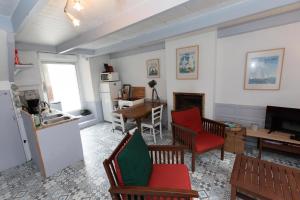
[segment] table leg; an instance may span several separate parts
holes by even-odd
[[[236,200],[236,198],[237,188],[233,186],[231,186],[231,200]]]
[[[259,138],[259,151],[258,158],[261,159],[262,153],[262,138]]]
[[[138,130],[141,134],[141,120],[142,119],[138,118],[134,120],[136,121],[137,124]]]

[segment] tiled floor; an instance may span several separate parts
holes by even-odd
[[[32,199],[59,200],[100,199],[98,200],[111,199],[108,192],[109,185],[102,164],[103,159],[108,156],[123,137],[121,134],[110,132],[111,126],[107,123],[103,123],[83,130],[81,132],[84,154],[84,161],[75,164],[44,180],[40,174],[30,162],[23,165],[0,173],[0,200],[10,199],[21,199],[23,200]],[[200,199],[221,200],[230,198],[230,186],[229,181],[234,160],[235,155],[230,153],[226,153],[224,161],[220,161],[220,151],[213,151],[197,157],[196,163],[196,172],[190,173],[193,189],[199,191]],[[300,162],[299,158],[290,157],[280,154],[265,152],[262,159],[268,160],[282,164],[300,168]],[[165,131],[163,141],[157,137],[159,144],[171,144],[171,136]],[[256,156],[257,151],[252,149],[247,149],[247,155]],[[190,154],[186,153],[185,163],[190,167]],[[143,136],[148,143],[152,143],[152,137],[148,136]]]

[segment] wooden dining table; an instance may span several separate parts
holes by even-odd
[[[167,104],[163,102],[144,102],[144,103],[136,105],[126,108],[120,109],[114,112],[117,113],[122,114],[124,119],[126,120],[129,119],[134,119],[136,122],[138,126],[138,130],[141,131],[141,123],[142,119],[147,117],[152,112],[152,108],[154,108],[162,105],[165,107]]]

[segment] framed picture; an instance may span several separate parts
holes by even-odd
[[[280,90],[281,77],[285,48],[281,48],[279,49],[264,50],[262,51],[248,52],[246,58],[245,78],[244,83],[244,90]]]
[[[146,61],[147,73],[147,77],[150,78],[159,78],[160,76],[160,70],[159,59],[150,59]]]
[[[180,80],[194,80],[198,79],[198,73],[199,53],[199,47],[198,45],[196,46],[191,46],[182,48],[178,48],[176,51],[176,78]]]

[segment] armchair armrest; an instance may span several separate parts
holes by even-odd
[[[195,145],[195,137],[196,137],[198,133],[194,131],[193,130],[179,125],[174,123],[171,123],[172,127],[173,143],[174,146],[176,141],[177,141],[181,144],[188,148],[188,149],[193,150]]]
[[[153,162],[153,164],[184,164],[184,149],[186,149],[182,146],[162,145],[149,145],[148,148],[150,156]]]
[[[222,123],[212,120],[204,118],[202,118],[202,121],[203,129],[207,132],[220,136],[224,138],[225,136],[225,128],[226,126]]]
[[[137,197],[149,196],[150,198],[148,199],[153,199],[150,197],[170,197],[176,199],[181,198],[179,199],[184,199],[189,200],[192,198],[198,198],[199,196],[197,191],[191,190],[176,189],[164,188],[153,188],[149,187],[133,186],[122,186],[124,187],[120,187],[110,188],[110,193],[121,195],[125,195],[127,197],[131,197],[131,199],[142,199]],[[168,198],[163,198],[166,199]]]

